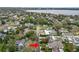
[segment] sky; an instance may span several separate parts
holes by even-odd
[[[78,7],[79,5],[79,4],[78,0],[0,0],[0,7]]]

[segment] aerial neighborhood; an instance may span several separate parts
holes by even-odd
[[[78,52],[79,50],[79,15],[67,15],[59,14],[43,13],[33,12],[29,12],[26,10],[25,12],[25,9],[15,8],[0,8],[0,52]]]

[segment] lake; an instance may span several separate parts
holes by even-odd
[[[58,14],[71,15],[79,15],[79,10],[25,10],[28,12],[34,12],[43,13],[47,13]]]

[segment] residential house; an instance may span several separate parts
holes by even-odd
[[[48,46],[48,47],[53,49],[51,50],[57,52],[61,50],[59,49],[63,49],[63,47],[62,40],[60,38],[62,37],[58,36],[53,36],[49,39]]]
[[[75,46],[79,46],[79,36],[75,36],[73,37]]]
[[[44,30],[46,35],[56,35],[58,33],[56,31],[52,29],[53,30]]]
[[[22,40],[18,40],[16,41],[16,45],[19,51],[21,51],[23,49],[25,42],[25,40],[23,38]]]

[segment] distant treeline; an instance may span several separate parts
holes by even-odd
[[[35,7],[0,7],[0,9],[19,9],[32,10],[79,10],[79,8],[72,8],[74,7],[68,8],[47,8]]]

